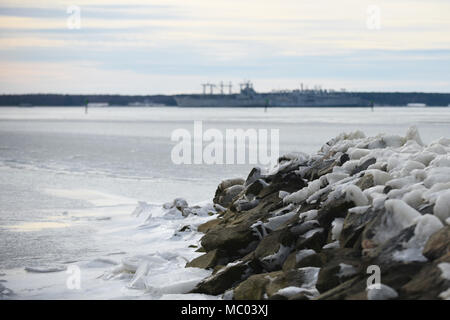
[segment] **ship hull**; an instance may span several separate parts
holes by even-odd
[[[216,95],[212,96],[208,95],[191,95],[187,96],[181,96],[175,97],[178,106],[183,107],[266,107],[264,106],[273,107],[357,107],[368,106],[368,103],[357,97],[349,96],[343,96],[331,97],[323,96],[319,97],[297,96],[276,96],[272,95],[251,97],[242,98],[238,95]]]

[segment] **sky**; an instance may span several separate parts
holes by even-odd
[[[353,91],[405,91],[450,92],[450,1],[446,0],[216,0],[127,0],[62,0],[58,1],[32,0],[0,0],[0,93],[130,94],[202,93],[201,83],[233,82],[235,93],[243,80],[252,80],[256,90],[263,92],[282,89],[298,89],[301,83],[309,87],[319,86],[337,90],[343,88]]]

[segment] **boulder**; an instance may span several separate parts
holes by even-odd
[[[281,271],[277,271],[277,272],[258,274],[250,276],[249,278],[239,284],[234,290],[234,299],[239,300],[260,300],[264,299],[266,292],[266,287],[269,282],[273,279],[281,275],[282,273]]]
[[[355,184],[357,186],[363,191],[372,187],[375,186],[375,182],[374,178],[372,174],[366,174],[358,180]]]
[[[222,181],[217,187],[213,201],[214,203],[226,208],[231,202],[233,198],[241,192],[244,188],[243,184],[246,182],[243,179],[239,178],[231,179]],[[233,189],[234,186],[238,186]]]
[[[428,240],[424,248],[423,253],[424,256],[431,260],[434,260],[450,252],[450,226],[448,225],[432,235]]]
[[[269,271],[273,271],[281,269],[283,264],[290,252],[295,240],[294,236],[286,229],[276,231],[264,237],[257,247],[255,251],[254,257],[258,260],[260,265],[264,270]]]
[[[286,272],[290,270],[295,269],[307,267],[322,267],[323,261],[320,255],[313,250],[309,249],[303,250],[298,250],[290,254],[285,261],[283,265],[282,270]]]
[[[362,163],[362,164],[358,166],[352,171],[351,175],[354,175],[362,171],[367,170],[369,166],[374,164],[376,163],[376,159],[374,158],[370,158]]]
[[[221,251],[217,249],[210,251],[205,254],[198,257],[186,264],[186,267],[193,267],[198,268],[209,269],[214,267],[217,265],[226,263],[227,258],[223,251]]]
[[[231,255],[243,255],[249,252],[244,252],[249,246],[252,242],[258,240],[258,238],[251,229],[249,224],[240,224],[236,226],[220,228],[214,229],[208,232],[201,240],[201,244],[203,248],[207,251],[211,251],[215,249],[219,249],[226,252]]]
[[[200,293],[212,295],[217,295],[221,294],[243,280],[245,280],[247,273],[249,276],[249,268],[247,264],[242,262],[237,262],[239,263],[234,263],[220,269],[216,273],[200,282],[190,293]]]
[[[197,229],[197,231],[204,233],[206,233],[218,226],[221,222],[223,220],[219,219],[212,219],[214,220],[210,220],[207,222],[198,226]]]
[[[349,212],[345,218],[342,230],[339,238],[339,242],[341,247],[345,247],[349,248],[352,247],[361,248],[361,235],[365,227],[372,221],[380,214],[383,213],[379,210],[376,210],[371,207],[365,212],[361,214],[359,213],[351,213]]]
[[[448,251],[447,254],[436,260],[431,264],[424,266],[417,275],[416,275],[399,290],[400,297],[404,299],[413,300],[421,299],[422,300],[440,299],[449,298],[450,279],[448,273],[446,278],[443,270],[447,264],[447,274],[450,263],[450,254]]]
[[[319,268],[307,267],[309,268],[304,268],[287,271],[282,273],[269,282],[266,287],[266,292],[269,298],[274,295],[278,293],[281,289],[289,287],[294,287],[303,288],[306,290],[310,291],[310,296],[318,293],[315,289],[315,285],[319,271]]]
[[[319,252],[326,243],[327,239],[327,234],[323,228],[318,228],[310,230],[301,236],[299,236],[296,242],[295,248],[298,250],[308,249],[312,249],[316,251],[317,252]]]

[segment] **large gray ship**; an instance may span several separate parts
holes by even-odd
[[[362,99],[352,94],[343,91],[339,92],[328,90],[323,90],[318,88],[312,89],[303,89],[303,84],[301,89],[289,91],[276,91],[268,93],[256,93],[251,82],[247,82],[240,84],[240,93],[234,95],[231,91],[232,84],[224,85],[222,81],[220,85],[221,93],[215,94],[212,90],[218,86],[211,84],[203,84],[203,94],[182,95],[174,96],[178,106],[183,107],[355,107],[370,106],[369,102]],[[224,93],[224,87],[229,87],[229,93]],[[210,92],[205,91],[208,86],[210,88]]]

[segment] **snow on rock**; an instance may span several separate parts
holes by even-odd
[[[342,218],[336,218],[332,223],[332,240],[338,240],[340,236],[342,229],[344,221],[344,219]]]
[[[339,265],[340,269],[338,275],[338,277],[348,277],[358,273],[355,267],[351,265],[343,263],[340,263]]]
[[[386,210],[390,213],[394,223],[398,225],[403,229],[413,224],[416,218],[420,217],[420,213],[413,208],[406,204],[404,201],[396,199],[392,199],[385,202],[385,206]]]
[[[403,249],[399,250],[394,253],[393,258],[397,261],[407,262],[420,261],[428,261],[422,254],[423,249],[430,236],[441,229],[443,225],[439,219],[433,215],[426,214],[415,219],[414,236],[407,242],[403,244]]]
[[[441,277],[447,280],[450,280],[450,263],[444,262],[443,263],[439,263],[438,266],[441,271]]]
[[[299,268],[298,271],[302,271],[304,278],[304,282],[301,287],[293,286],[288,286],[277,291],[274,295],[280,295],[289,298],[293,296],[298,294],[303,293],[310,299],[311,299],[319,295],[319,293],[315,286],[317,281],[320,268],[312,267],[307,267],[303,268]]]
[[[310,249],[304,249],[297,252],[295,258],[296,256],[296,262],[299,262],[303,259],[316,253],[314,250]]]
[[[346,195],[346,200],[349,201],[353,201],[353,204],[354,202],[356,206],[365,206],[365,205],[369,204],[369,202],[367,198],[361,190],[360,188],[355,185],[350,185],[345,189]]]

